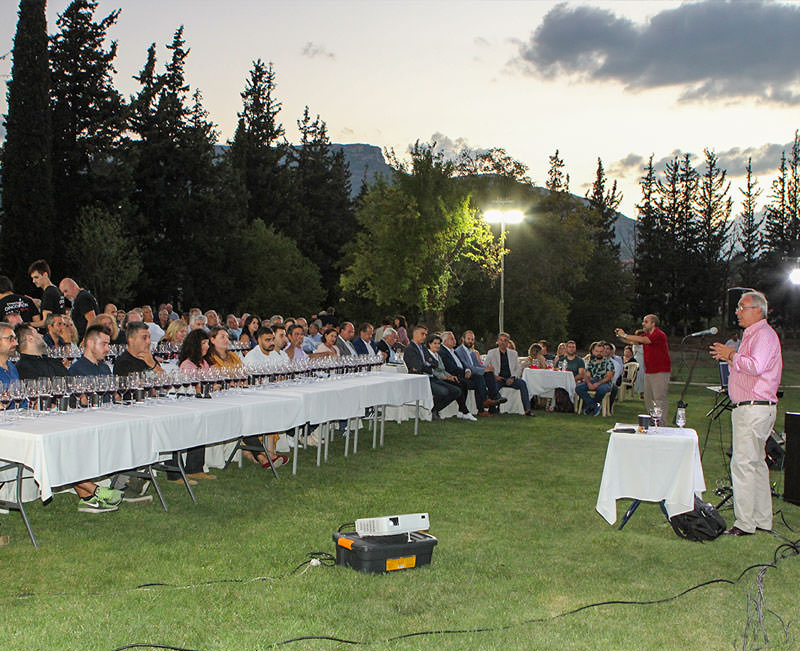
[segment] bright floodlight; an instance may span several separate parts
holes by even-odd
[[[794,285],[800,285],[800,268],[795,268],[789,273],[789,278],[790,282]]]
[[[524,219],[524,214],[519,210],[502,211],[498,210],[489,210],[484,215],[485,221],[489,223],[499,223],[516,224],[521,223]]]

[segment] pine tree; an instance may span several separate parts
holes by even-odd
[[[749,157],[746,169],[745,186],[739,190],[743,196],[740,217],[736,237],[742,251],[740,273],[741,285],[754,288],[759,280],[758,265],[763,249],[763,239],[761,228],[765,218],[756,216],[757,199],[762,194],[762,190],[758,187],[758,180],[752,175],[752,161]]]
[[[777,176],[771,184],[770,202],[765,208],[765,224],[767,249],[779,256],[788,256],[790,252],[790,213],[787,201],[787,192],[788,180],[786,158],[785,152],[782,153]]]
[[[53,151],[54,185],[58,201],[56,205],[60,234],[72,238],[78,217],[84,207],[100,204],[113,211],[122,203],[130,189],[119,151],[122,144],[126,118],[124,101],[113,85],[114,61],[117,49],[116,41],[104,48],[108,30],[116,23],[121,10],[116,10],[98,22],[93,19],[98,2],[89,0],[74,0],[57,20],[58,31],[51,40],[50,52],[52,73],[51,102],[53,121]],[[51,262],[54,266],[64,268],[69,260],[69,250],[59,249]]]
[[[637,206],[638,217],[636,227],[636,245],[634,263],[635,289],[638,313],[642,314],[655,313],[663,316],[667,302],[666,293],[666,270],[662,260],[665,244],[665,235],[658,203],[659,188],[653,163],[653,155],[650,155],[645,175],[641,178],[642,200]]]
[[[800,254],[800,132],[796,131],[794,137],[788,161],[789,173],[786,189],[787,225],[786,233],[789,243],[790,255],[794,256]]]
[[[243,104],[234,138],[229,151],[231,165],[239,177],[244,189],[247,203],[247,218],[249,222],[260,219],[269,225],[280,225],[284,216],[292,214],[292,204],[291,171],[289,165],[289,146],[284,137],[284,128],[277,119],[282,105],[275,97],[276,77],[272,64],[266,65],[260,60],[254,61],[244,90],[241,94]]]
[[[694,313],[701,318],[710,319],[719,313],[724,299],[729,261],[731,250],[726,248],[729,236],[730,226],[729,220],[732,208],[732,200],[729,196],[730,184],[727,180],[727,172],[719,167],[717,155],[709,149],[705,149],[705,168],[699,180],[699,192],[696,199],[696,211],[697,255],[693,257],[691,269],[694,277],[693,286],[697,289],[698,303],[693,306]]]
[[[21,0],[16,34],[14,39],[12,71],[7,93],[8,111],[5,121],[6,137],[2,155],[2,222],[0,230],[0,248],[4,272],[13,279],[18,289],[23,289],[30,283],[26,273],[29,263],[40,257],[52,259],[56,246],[58,225],[55,219],[52,177],[52,131],[49,107],[49,67],[45,12],[45,0]]]
[[[294,165],[293,173],[295,197],[299,203],[290,223],[283,223],[281,230],[297,241],[301,253],[318,264],[322,277],[322,283],[326,293],[326,301],[332,300],[338,285],[338,267],[342,254],[342,246],[353,239],[358,229],[350,196],[351,187],[349,169],[342,151],[333,152],[325,123],[318,115],[312,120],[309,108],[305,107],[302,119],[297,122],[301,137],[300,145],[293,149]]]
[[[564,168],[565,164],[563,159],[560,158],[558,148],[553,155],[549,157],[549,164],[548,175],[546,184],[546,188],[552,192],[569,192],[569,178],[567,174],[565,177]]]
[[[598,156],[598,162],[595,179],[591,191],[587,192],[586,197],[596,217],[594,225],[596,229],[596,236],[599,244],[613,249],[618,253],[620,248],[615,242],[615,226],[617,218],[617,211],[622,199],[622,194],[617,191],[617,184],[614,180],[610,191],[605,191],[606,177],[601,160]]]

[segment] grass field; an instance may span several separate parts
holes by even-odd
[[[75,495],[59,494],[49,505],[31,504],[30,515],[42,548],[33,550],[17,513],[2,517],[2,531],[11,535],[12,545],[0,549],[3,577],[0,589],[0,645],[6,649],[114,649],[136,643],[195,649],[257,649],[304,636],[329,636],[390,649],[674,649],[756,648],[769,640],[769,648],[792,648],[797,625],[800,558],[787,557],[763,577],[764,628],[756,618],[757,568],[739,575],[752,564],[770,563],[783,540],[765,533],[746,538],[723,537],[703,545],[678,539],[655,504],[644,504],[621,533],[606,523],[594,510],[608,437],[605,431],[613,421],[633,422],[642,402],[620,403],[611,420],[540,412],[534,420],[512,415],[471,424],[452,420],[421,424],[419,438],[412,437],[412,424],[387,425],[385,447],[344,458],[339,440],[329,463],[318,470],[306,451],[297,478],[284,467],[279,481],[252,465],[217,472],[219,479],[198,485],[196,507],[178,486],[165,485],[169,514],[157,504],[123,506],[118,513],[95,515],[77,514]],[[335,552],[331,536],[341,524],[362,517],[428,511],[432,532],[439,540],[429,567],[383,575],[366,575],[342,567],[317,567],[291,574],[311,551]],[[720,450],[730,444],[729,419],[712,429],[703,463],[707,487],[727,482],[727,460]],[[699,385],[687,390],[689,424],[704,439],[712,393]],[[776,518],[775,530],[791,539],[800,538],[800,509],[775,498],[774,503],[796,534]],[[777,425],[782,430],[784,411],[800,409],[800,389],[786,389]],[[332,641],[303,639],[289,646],[317,649],[345,646]],[[694,380],[713,381],[715,370],[704,358]],[[786,385],[798,384],[794,355],[787,354]],[[560,615],[600,601],[659,602],[649,605],[609,604]],[[669,601],[692,586],[723,578],[734,583],[712,583]],[[436,633],[392,640],[407,634],[442,630],[471,632]],[[670,397],[673,405],[681,389],[673,384]],[[677,378],[687,370],[675,360]],[[783,475],[774,473],[779,492]],[[620,517],[628,502],[618,502]],[[707,501],[720,501],[708,491]],[[730,524],[732,511],[722,511]]]

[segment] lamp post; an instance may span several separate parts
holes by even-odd
[[[486,222],[492,224],[499,223],[501,232],[501,242],[504,242],[505,224],[518,224],[522,222],[524,218],[524,214],[519,210],[510,210],[506,211],[500,210],[489,210],[483,215]],[[499,329],[498,333],[504,332],[504,258],[505,249],[503,248],[500,255],[500,263],[501,267],[500,278],[499,324]]]

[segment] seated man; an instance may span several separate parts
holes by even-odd
[[[577,384],[576,392],[584,402],[584,413],[598,416],[601,412],[601,403],[604,396],[613,389],[614,366],[612,361],[604,356],[604,342],[593,342],[591,349],[591,358],[587,366],[584,381]],[[589,391],[595,391],[595,398],[590,397]]]
[[[459,398],[461,392],[458,387],[433,377],[433,369],[435,361],[423,344],[429,334],[426,326],[419,324],[413,328],[411,341],[404,351],[404,361],[409,373],[415,374],[428,375],[434,402],[432,413],[433,420],[441,420],[439,412],[448,405]]]
[[[566,367],[568,371],[572,372],[576,382],[583,381],[586,371],[584,360],[576,354],[577,347],[575,340],[570,340],[566,342]]]
[[[46,332],[43,337],[46,346],[51,347],[66,345],[70,343],[64,331],[65,326],[62,314],[56,314],[51,312],[47,316],[44,321]]]
[[[467,368],[455,352],[456,341],[454,335],[451,331],[445,331],[443,335],[442,347],[440,351],[440,356],[447,372],[466,383],[467,388],[475,391],[477,415],[485,417],[492,414],[487,410],[499,404],[498,400],[488,398],[486,381],[483,374],[473,374],[471,369]]]
[[[523,404],[525,416],[534,416],[526,384],[522,379],[522,371],[517,352],[509,347],[510,339],[508,333],[500,333],[497,342],[497,347],[489,351],[486,356],[487,364],[496,369],[496,378],[499,386],[518,390]]]
[[[378,351],[375,345],[372,341],[373,329],[372,324],[364,322],[359,326],[359,336],[354,340],[353,345],[355,350],[358,355],[364,355],[373,354]]]
[[[461,344],[455,349],[455,353],[464,366],[465,370],[469,370],[472,377],[481,376],[486,386],[487,397],[481,405],[489,409],[490,413],[496,413],[498,409],[497,405],[507,402],[507,398],[500,396],[495,376],[494,369],[491,365],[484,365],[479,354],[474,348],[475,340],[474,332],[467,330],[461,335]],[[495,405],[487,403],[487,399],[493,401]]]
[[[339,350],[341,356],[352,356],[358,354],[355,349],[352,340],[355,334],[355,328],[351,322],[345,322],[341,328],[336,342],[336,346]]]
[[[616,348],[614,344],[609,342],[603,342],[604,348],[604,357],[611,360],[614,367],[614,376],[612,380],[614,387],[612,398],[612,401],[616,395],[617,389],[621,383],[624,366],[622,359],[616,355]]]
[[[39,319],[39,311],[34,302],[30,297],[15,293],[12,282],[7,276],[0,275],[0,317],[6,321],[8,316],[13,313],[19,314],[23,322],[29,322]]]
[[[0,361],[2,361],[2,353],[6,348],[5,341],[19,345],[20,359],[15,368],[20,379],[64,377],[69,373],[58,360],[43,356],[46,349],[42,335],[28,323],[19,324],[14,334],[7,324],[0,324],[0,340],[3,344],[0,348]],[[85,481],[72,486],[80,499],[78,507],[78,512],[99,513],[116,511],[123,498],[122,491],[99,486],[92,481]],[[14,364],[6,359],[9,369]],[[7,339],[16,336],[16,339]]]
[[[459,412],[456,415],[457,418],[473,421],[478,420],[470,413],[466,403],[466,399],[468,390],[467,381],[449,373],[446,369],[439,354],[442,347],[442,340],[441,336],[437,334],[433,334],[428,339],[428,351],[434,362],[432,369],[434,378],[447,383],[459,389],[459,396],[457,399]]]
[[[398,364],[402,363],[398,357],[395,348],[398,341],[398,335],[395,329],[387,326],[383,332],[383,337],[377,344],[378,351],[383,355],[385,363],[394,364]]]

